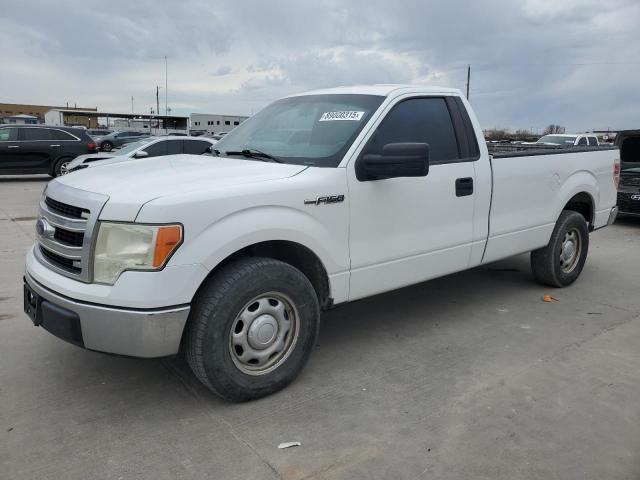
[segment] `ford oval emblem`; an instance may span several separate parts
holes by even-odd
[[[41,216],[36,222],[35,228],[38,235],[42,237],[51,237],[55,233],[55,229],[43,218]]]
[[[631,195],[631,199],[634,200],[640,200],[640,194],[634,194],[636,195]]]
[[[46,231],[45,221],[41,218],[40,217],[37,221],[35,226],[37,234],[41,236],[44,235],[45,229]]]

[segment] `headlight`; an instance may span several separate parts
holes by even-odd
[[[121,273],[127,270],[157,270],[163,267],[171,255],[178,247],[182,241],[182,225],[146,225],[104,222],[100,224],[94,255],[94,282],[113,285]]]

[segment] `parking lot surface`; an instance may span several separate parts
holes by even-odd
[[[270,397],[245,404],[226,404],[201,386],[181,359],[143,360],[105,355],[76,348],[33,326],[22,312],[22,278],[25,251],[31,247],[38,199],[49,177],[0,178],[0,477],[10,479],[158,479],[191,478],[240,479],[374,479],[410,478],[539,479],[640,479],[640,220],[622,219],[612,227],[593,233],[586,268],[574,286],[560,290],[542,287],[532,280],[526,255],[342,306],[324,314],[319,343],[306,369],[290,387]],[[279,442],[300,441],[301,446],[280,450]],[[544,294],[553,295],[558,301],[542,302]]]

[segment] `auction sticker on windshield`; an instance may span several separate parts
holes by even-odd
[[[361,111],[338,111],[334,112],[326,112],[322,114],[319,120],[320,122],[327,121],[341,121],[345,120],[358,121],[362,118],[365,112]]]

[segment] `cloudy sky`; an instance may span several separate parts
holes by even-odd
[[[147,112],[155,103],[155,85],[164,86],[164,55],[168,57],[168,103],[174,113],[200,112],[250,114],[282,95],[322,87],[368,83],[415,83],[465,88],[467,63],[472,65],[471,101],[484,127],[541,128],[550,123],[565,125],[569,130],[640,127],[640,0],[593,1],[589,0],[288,0],[224,0],[107,0],[2,0],[0,19],[0,43],[3,55],[0,70],[0,102],[97,106],[100,110],[131,111],[131,95],[137,112]]]

